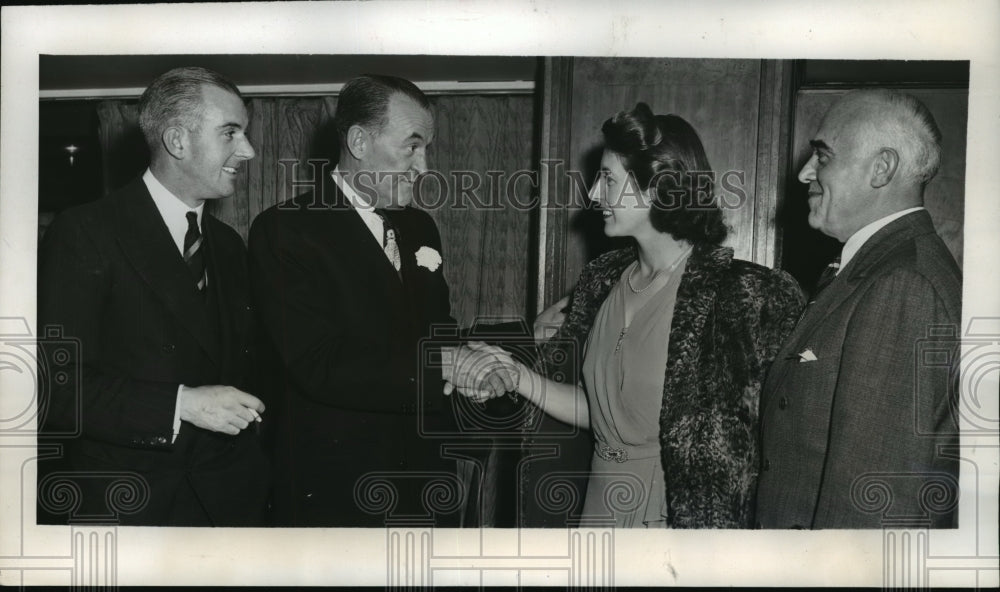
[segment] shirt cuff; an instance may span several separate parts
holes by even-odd
[[[175,442],[178,436],[181,425],[180,412],[180,397],[181,391],[184,387],[184,385],[178,385],[177,394],[175,402],[175,408],[173,422],[173,434],[171,444]]]

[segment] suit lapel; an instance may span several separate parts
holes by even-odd
[[[337,239],[339,243],[354,245],[356,255],[365,259],[367,268],[374,270],[385,280],[388,289],[400,295],[400,277],[384,252],[380,239],[376,239],[362,218],[340,190],[336,183],[332,181],[324,184],[324,203],[330,210],[337,222],[337,231],[345,234]],[[400,243],[397,220],[392,220],[397,229],[397,244]],[[406,260],[402,245],[400,245],[401,259]]]
[[[878,267],[883,258],[887,256],[894,246],[915,236],[928,232],[934,232],[929,216],[925,210],[906,215],[892,222],[877,232],[869,239],[816,300],[808,305],[795,329],[777,355],[777,360],[785,360],[797,355],[810,345],[809,340],[820,324],[834,311],[850,298],[874,268]],[[782,381],[790,368],[790,364],[781,364],[773,380],[768,380],[767,392],[774,390]]]
[[[400,254],[401,267],[398,276],[383,252],[382,257],[395,280],[394,290],[401,298],[399,310],[406,312],[408,322],[415,328],[422,327],[428,311],[428,304],[425,300],[425,290],[423,274],[427,270],[421,270],[417,268],[415,253],[422,238],[416,235],[416,230],[409,222],[409,212],[404,211],[387,211],[387,215],[391,220],[396,230],[396,238]]]
[[[115,227],[118,240],[125,256],[135,271],[178,322],[191,333],[211,358],[218,364],[218,345],[210,328],[207,308],[185,263],[143,182],[140,177],[122,192],[119,203],[115,210]]]
[[[209,289],[214,291],[215,308],[209,312],[217,314],[219,331],[219,344],[236,343],[233,309],[229,304],[234,302],[232,282],[236,275],[235,271],[242,263],[238,261],[232,261],[219,240],[215,225],[220,223],[208,214],[203,215],[203,225],[204,242],[207,246],[207,261],[210,286]],[[230,354],[234,353],[230,347],[214,350],[219,351],[221,360],[221,376],[229,376],[232,363]]]

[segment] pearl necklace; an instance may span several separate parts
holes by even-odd
[[[639,268],[639,262],[637,261],[635,266],[630,271],[627,277],[627,285],[633,294],[637,295],[643,292],[649,288],[663,269],[654,271],[652,276],[646,286],[638,290],[633,286],[632,277],[635,270]],[[683,258],[687,255],[691,248],[684,250],[675,260],[672,264],[664,269],[669,273],[673,272]]]

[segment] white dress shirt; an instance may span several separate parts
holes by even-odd
[[[188,229],[187,212],[193,212],[197,213],[197,221],[200,233],[202,228],[202,215],[204,207],[203,203],[194,209],[189,207],[159,182],[148,168],[142,178],[180,254],[183,258],[184,246],[184,239]],[[173,440],[175,442],[181,427],[180,410],[180,396],[182,389],[187,388],[183,384],[178,386],[173,423]]]
[[[158,181],[148,168],[142,178],[153,200],[177,247],[179,252],[183,257],[184,247],[184,241],[188,228],[187,212],[196,212],[199,233],[202,229],[202,216],[204,207],[203,203],[192,209],[172,193]]]
[[[368,203],[368,200],[362,199],[342,176],[339,170],[339,166],[335,166],[331,174],[335,182],[347,199],[350,204],[357,213],[368,228],[380,248],[383,248],[383,239],[384,235],[383,220],[375,211],[374,206]]]
[[[840,265],[836,273],[839,274],[860,249],[876,232],[895,220],[900,218],[905,215],[925,209],[926,208],[918,206],[900,211],[875,221],[863,227],[853,234],[846,242],[842,250],[840,261]]]

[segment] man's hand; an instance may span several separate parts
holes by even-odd
[[[481,401],[500,396],[517,388],[517,370],[510,356],[500,348],[492,347],[480,342],[470,342],[468,346],[444,349],[444,359],[448,362],[443,369],[445,381],[444,394],[449,395],[457,388],[465,395],[476,401]]]
[[[260,415],[265,409],[264,403],[254,396],[230,386],[211,385],[198,387],[182,387],[179,394],[180,400],[180,418],[201,428],[231,435],[236,435],[255,421],[261,421]]]
[[[541,343],[551,338],[562,324],[565,317],[564,310],[568,307],[569,296],[566,296],[545,310],[537,316],[533,325],[534,338],[537,343]]]

